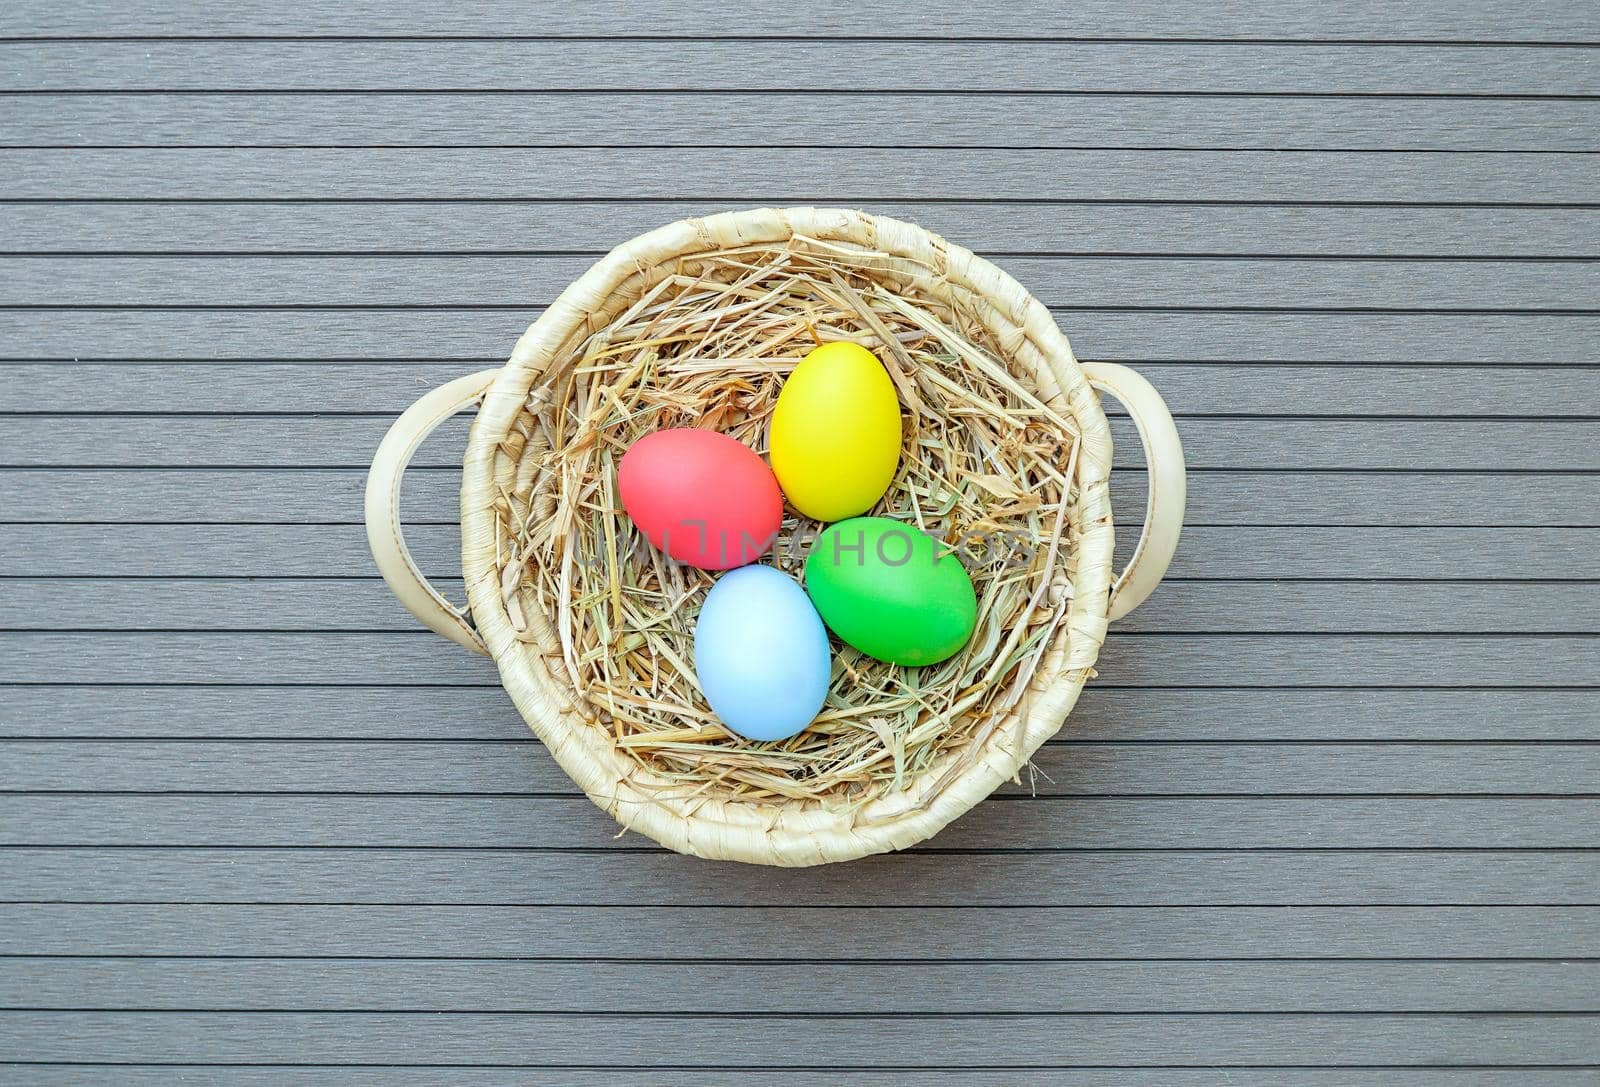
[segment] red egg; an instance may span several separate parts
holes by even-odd
[[[659,431],[637,439],[624,455],[618,467],[619,496],[626,511],[655,547],[677,560],[707,570],[721,570],[749,564],[766,551],[776,539],[782,521],[782,495],[771,469],[754,451],[725,435],[709,430],[685,428]]]

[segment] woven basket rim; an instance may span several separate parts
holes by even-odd
[[[558,762],[591,799],[623,824],[677,851],[709,858],[791,866],[833,862],[906,847],[935,833],[1020,771],[1037,747],[1061,728],[1092,668],[1105,635],[1113,540],[1109,492],[1111,442],[1106,416],[1053,316],[1021,284],[990,262],[916,225],[856,210],[795,207],[736,211],[671,223],[617,246],[568,287],[524,334],[486,397],[470,433],[463,469],[462,506],[463,569],[473,618],[516,706]],[[579,716],[565,682],[548,668],[537,647],[518,639],[500,589],[494,513],[496,453],[525,404],[532,387],[573,336],[593,331],[589,319],[619,286],[646,269],[684,257],[754,243],[781,243],[796,236],[860,246],[906,259],[921,289],[967,291],[965,310],[974,297],[989,309],[975,314],[1033,375],[1044,399],[1058,403],[1080,428],[1077,475],[1082,532],[1077,542],[1073,594],[1058,652],[1032,678],[1030,699],[1013,726],[992,733],[978,756],[929,798],[933,771],[848,813],[735,800],[673,797],[652,788],[649,772],[617,751],[605,732]]]

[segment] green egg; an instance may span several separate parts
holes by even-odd
[[[970,578],[955,554],[940,555],[942,545],[913,525],[881,517],[858,517],[834,523],[819,535],[806,562],[805,587],[823,621],[843,641],[873,658],[901,665],[919,666],[937,663],[957,653],[970,638],[976,622],[976,597]]]

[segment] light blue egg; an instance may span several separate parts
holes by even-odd
[[[722,575],[708,593],[695,627],[694,654],[698,682],[710,705],[724,725],[747,739],[762,741],[783,740],[803,730],[821,709],[829,686],[831,652],[825,628],[810,599],[796,581],[773,567],[757,564],[734,569]]]

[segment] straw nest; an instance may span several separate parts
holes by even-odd
[[[1012,363],[992,332],[942,294],[919,287],[931,270],[905,275],[904,260],[860,245],[798,235],[783,241],[724,248],[640,271],[628,296],[596,311],[540,376],[502,443],[494,515],[501,596],[518,640],[541,645],[553,675],[571,687],[576,714],[648,773],[654,788],[677,796],[849,812],[931,773],[938,779],[920,790],[924,808],[980,754],[993,733],[1024,717],[1032,679],[1068,616],[1081,523],[1075,511],[1079,429],[1057,393],[1055,407],[1039,399],[1036,380]],[[900,468],[874,513],[917,526],[960,554],[979,598],[976,632],[962,653],[939,665],[912,669],[881,663],[837,642],[828,700],[814,724],[788,741],[755,744],[721,727],[697,687],[692,662],[693,631],[699,608],[716,575],[675,563],[655,551],[620,508],[615,467],[633,440],[666,427],[717,429],[765,455],[770,416],[786,375],[815,345],[838,340],[860,342],[882,360],[901,398],[904,438]],[[799,577],[810,541],[823,526],[789,512],[776,547],[763,560]]]

